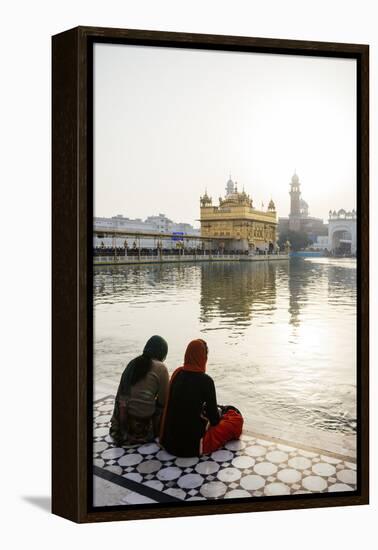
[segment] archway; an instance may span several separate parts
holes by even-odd
[[[350,255],[352,252],[352,235],[350,231],[344,228],[340,228],[335,230],[332,235],[331,245],[331,249],[334,255],[341,256],[346,255]]]

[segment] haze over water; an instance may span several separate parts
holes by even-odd
[[[95,380],[105,379],[113,384],[115,392],[123,369],[130,360],[141,352],[146,341],[152,334],[161,334],[169,343],[169,352],[166,363],[170,373],[182,363],[186,345],[192,339],[200,337],[207,341],[209,349],[208,373],[215,379],[218,403],[236,405],[246,417],[263,416],[281,423],[298,424],[320,429],[348,433],[356,430],[356,265],[355,259],[299,258],[285,262],[228,262],[176,265],[106,266],[94,268],[94,370]]]

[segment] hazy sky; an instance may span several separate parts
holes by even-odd
[[[342,208],[349,210],[356,207],[356,68],[355,60],[247,53],[223,52],[97,44],[95,48],[94,92],[95,96],[94,134],[95,216],[110,216],[121,214],[132,218],[164,213],[173,220],[199,224],[199,197],[206,189],[216,205],[219,196],[224,194],[229,173],[252,197],[256,208],[274,198],[279,216],[287,216],[289,212],[289,183],[295,168],[301,181],[302,196],[309,204],[310,215],[328,218],[328,210]]]

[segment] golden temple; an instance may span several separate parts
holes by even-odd
[[[219,206],[213,206],[212,199],[207,193],[200,197],[200,220],[202,237],[215,237],[225,251],[230,250],[238,250],[255,252],[262,251],[271,251],[276,248],[277,232],[277,214],[273,200],[270,201],[266,210],[258,210],[254,207],[252,198],[244,190],[238,193],[237,183],[232,181],[231,175],[226,186],[226,194],[224,198],[219,197]]]

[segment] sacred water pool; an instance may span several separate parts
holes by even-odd
[[[121,373],[127,362],[141,352],[145,342],[152,334],[161,334],[169,343],[169,352],[166,363],[170,372],[181,365],[186,345],[192,339],[200,337],[207,341],[209,349],[208,373],[215,379],[218,403],[238,405],[246,418],[257,416],[269,418],[274,422],[298,425],[351,435],[356,429],[356,261],[352,259],[308,258],[280,262],[215,262],[177,265],[103,266],[94,268],[94,381],[105,380],[115,393]]]

